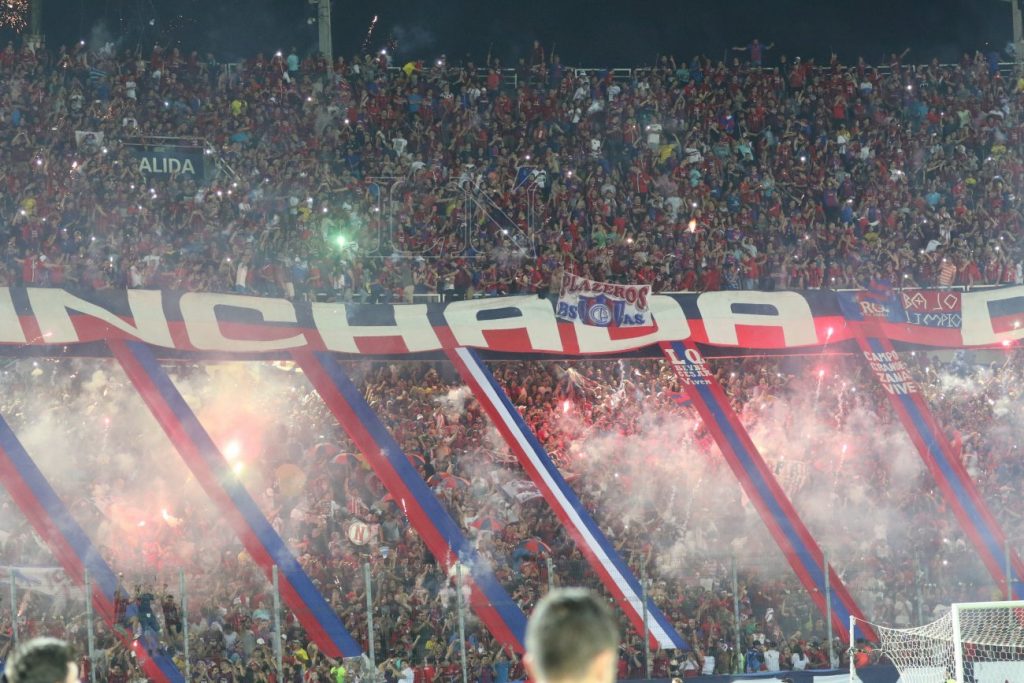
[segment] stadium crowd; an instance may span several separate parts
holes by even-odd
[[[410,62],[393,69],[387,53],[339,61],[329,74],[320,60],[289,54],[259,55],[233,67],[156,46],[148,55],[75,45],[55,53],[8,46],[0,55],[0,171],[5,283],[105,288],[158,287],[400,301],[419,293],[452,296],[495,295],[542,290],[561,267],[595,279],[652,284],[658,290],[852,287],[873,277],[901,284],[938,285],[1020,282],[1021,85],[980,52],[953,65],[903,65],[896,54],[886,66],[780,58],[777,64],[662,58],[656,67],[618,80],[611,71],[576,71],[538,49],[510,75],[495,59],[486,65]],[[186,172],[148,172],[140,167],[170,170],[152,157],[159,135],[202,150],[209,178]]]
[[[694,649],[690,652],[654,651],[651,673],[689,675],[753,668],[828,668],[826,624],[786,565],[690,409],[678,402],[676,381],[654,361],[499,364],[495,372],[632,570],[650,576],[652,597]],[[83,526],[91,529],[110,565],[126,572],[119,628],[183,657],[177,572],[184,568],[188,585],[192,670],[198,681],[273,679],[271,600],[268,582],[196,490],[168,443],[157,437],[138,438],[138,425],[148,422],[139,401],[113,367],[96,361],[19,361],[8,367],[10,391],[2,408]],[[407,674],[429,681],[460,678],[454,576],[432,561],[403,515],[304,381],[286,368],[261,367],[224,375],[201,368],[176,367],[173,376],[229,457],[241,457],[244,467],[235,470],[352,634],[366,646],[365,595],[361,564],[371,562],[375,601],[376,652],[389,681]],[[711,361],[756,441],[767,442],[777,430],[793,433],[785,453],[763,443],[764,454],[867,616],[878,623],[906,625],[929,620],[951,601],[990,598],[994,585],[971,552],[908,443],[891,437],[899,430],[868,372],[852,358],[834,357],[824,380],[806,359]],[[551,584],[601,585],[456,376],[444,365],[353,363],[347,369],[413,462],[517,603],[527,611]],[[1015,543],[1024,537],[1021,504],[1014,495],[1021,361],[1010,354],[994,365],[961,356],[943,361],[922,356],[914,370],[946,424],[980,488]],[[20,632],[66,635],[84,644],[84,620],[75,595],[22,589]],[[477,681],[509,681],[523,676],[518,664],[470,613],[466,631],[470,676]],[[327,680],[336,664],[321,656],[286,609],[283,629],[288,680]],[[53,561],[5,496],[0,562],[52,565]],[[42,447],[57,438],[98,445],[79,454],[93,465],[70,477]],[[128,675],[134,661],[98,623],[102,671]],[[642,642],[624,620],[620,676],[644,677]],[[29,417],[43,409],[85,417],[45,429],[45,442],[36,447]],[[238,424],[261,414],[269,427],[244,432],[246,456],[231,455]],[[740,621],[734,619],[730,562],[738,561]],[[365,680],[364,662],[347,662],[351,678]],[[367,525],[367,535],[354,541],[346,532],[354,524]],[[123,411],[114,422],[100,417],[104,404]],[[880,436],[852,441],[874,424]],[[847,648],[835,643],[837,661]],[[837,441],[850,436],[851,451]],[[232,412],[236,423],[220,427]]]
[[[812,60],[662,61],[624,81],[605,71],[578,72],[538,49],[509,75],[497,64],[406,63],[395,69],[382,53],[338,62],[331,74],[317,59],[260,55],[234,68],[157,47],[148,56],[72,47],[54,53],[9,47],[0,52],[0,237],[5,248],[0,283],[91,289],[153,287],[343,300],[408,301],[422,293],[454,298],[543,291],[563,269],[605,281],[652,283],[657,290],[853,287],[871,280],[938,286],[1021,282],[1021,86],[980,53],[953,65],[815,65]],[[776,550],[659,361],[500,364],[494,372],[630,566],[652,577],[651,595],[694,649],[653,653],[652,675],[828,667],[827,628]],[[173,492],[197,490],[167,444],[138,438],[138,424],[151,424],[117,369],[93,361],[12,362],[0,411],[21,434],[38,414],[82,416],[47,428],[93,466],[47,472],[114,569],[126,572],[118,626],[183,660],[177,570],[187,571],[193,679],[197,681],[274,681],[269,585],[206,503]],[[850,359],[828,357],[824,375],[801,359],[715,360],[713,366],[783,484],[871,620],[907,626],[951,600],[989,595],[991,585],[927,477],[890,456],[899,431],[867,370]],[[265,366],[244,402],[217,373],[181,365],[174,376],[204,407],[230,392],[230,409],[278,417],[240,457],[238,474],[357,640],[367,638],[362,562],[372,563],[378,660],[387,681],[430,683],[459,679],[456,590],[300,376]],[[441,365],[353,363],[347,366],[404,449],[517,602],[526,610],[554,583],[600,585],[450,368]],[[966,355],[944,360],[920,354],[913,368],[962,457],[1013,539],[1024,539],[1024,510],[1016,493],[1020,362],[1014,354],[991,366]],[[84,646],[84,619],[73,591],[22,591],[20,632],[67,636]],[[145,136],[172,136],[202,149],[211,178],[140,172],[137,154]],[[470,677],[481,683],[503,683],[523,677],[520,664],[471,617],[467,629]],[[0,494],[0,564],[54,565],[5,494]],[[286,611],[287,681],[339,680],[338,664],[321,655]],[[96,625],[106,681],[134,680],[141,674],[112,631]],[[641,640],[624,624],[620,676],[644,676]],[[808,433],[802,449],[777,453],[769,437],[798,424]],[[739,563],[740,621],[733,617],[732,557]],[[367,525],[369,542],[357,546],[346,534],[353,522]],[[880,436],[838,443],[834,433],[862,433],[867,426]],[[664,443],[685,444],[683,468],[665,452]],[[368,679],[362,662],[348,662],[349,678]],[[167,506],[154,513],[154,489]],[[623,438],[637,445],[623,457]]]

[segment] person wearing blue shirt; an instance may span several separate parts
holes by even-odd
[[[745,659],[745,673],[752,673],[760,671],[761,667],[764,663],[764,657],[760,641],[755,641],[750,649],[746,654]]]
[[[298,73],[300,65],[300,59],[296,53],[296,49],[293,47],[286,59],[287,65],[287,69],[290,75],[294,76]]]
[[[495,656],[495,660],[492,667],[494,672],[494,683],[509,683],[509,675],[512,663],[508,658],[503,650]]]

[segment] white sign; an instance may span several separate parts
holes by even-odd
[[[600,327],[635,327],[650,326],[651,319],[648,303],[651,293],[651,285],[624,285],[594,281],[571,274],[564,274],[562,280],[556,312],[558,318],[572,322],[578,321],[585,325]]]
[[[365,545],[375,538],[378,525],[370,525],[360,521],[355,521],[349,525],[347,532],[347,536],[352,543],[359,546]]]

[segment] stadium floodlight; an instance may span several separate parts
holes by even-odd
[[[901,681],[908,683],[925,683],[953,681],[957,683],[1002,683],[1006,681],[1024,681],[1024,601],[998,601],[973,603],[953,603],[948,612],[933,622],[918,627],[897,629],[871,624],[880,639],[878,652],[887,657],[899,671]],[[855,660],[859,650],[857,642],[851,642],[850,681],[856,681]],[[851,641],[854,637],[857,619],[851,617]]]

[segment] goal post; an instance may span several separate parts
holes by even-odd
[[[850,664],[850,681],[857,681],[856,667],[860,664],[877,659],[876,655],[887,659],[899,670],[901,683],[1005,683],[1024,682],[1024,601],[998,601],[971,603],[954,603],[947,612],[931,623],[912,628],[893,628],[872,624],[879,638],[876,651],[872,652],[870,646],[859,647],[856,638],[857,620],[851,617]]]
[[[1024,601],[995,601],[997,602],[956,603],[951,606],[951,623],[954,640],[953,644],[955,680],[959,683],[981,683],[1013,681],[1024,681]]]

